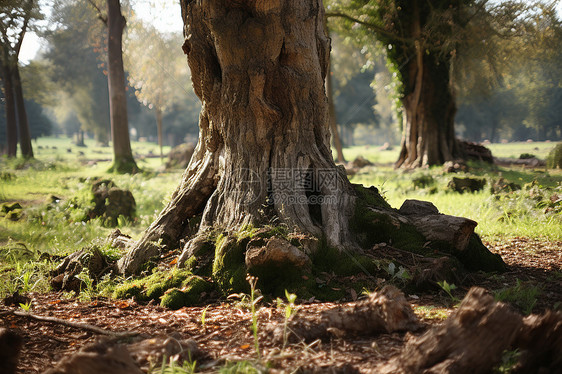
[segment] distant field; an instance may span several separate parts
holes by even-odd
[[[530,143],[524,142],[504,143],[506,144],[496,143],[486,146],[491,150],[494,157],[503,158],[518,158],[521,154],[526,153],[535,155],[538,159],[545,159],[549,152],[557,143],[555,142],[534,142]],[[370,161],[374,163],[390,164],[395,162],[398,158],[400,149],[399,145],[395,145],[392,150],[380,150],[378,146],[355,146],[343,149],[343,151],[347,161],[351,161],[360,155],[366,158]]]
[[[85,143],[86,147],[79,147],[72,143],[72,139],[65,137],[42,137],[33,142],[34,152],[36,158],[42,161],[64,160],[67,161],[80,161],[85,163],[91,160],[107,160],[98,163],[109,166],[113,152],[111,146],[103,147],[97,145],[95,140],[91,139],[85,139]],[[160,152],[157,143],[132,141],[131,146],[135,157],[140,167],[158,167],[161,163],[159,158],[153,156],[159,156]],[[170,149],[170,146],[163,146],[163,153],[165,158]]]

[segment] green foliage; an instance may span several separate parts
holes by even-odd
[[[255,364],[249,361],[240,361],[238,362],[228,362],[223,368],[219,369],[218,373],[223,374],[257,374],[265,372]]]
[[[550,168],[557,168],[562,169],[562,143],[558,143],[550,152],[547,157],[547,167]]]
[[[508,374],[513,372],[514,367],[517,363],[522,353],[517,349],[513,350],[505,350],[502,355],[502,360],[499,366],[494,369],[493,373],[502,374]]]
[[[32,306],[32,301],[28,301],[30,302],[24,303],[26,304],[22,303],[19,304],[20,308],[22,308],[25,312],[29,312]]]
[[[177,361],[172,358],[167,359],[165,356],[160,367],[150,369],[148,374],[192,374],[196,372],[196,361],[186,361],[182,363],[178,363]]]
[[[452,290],[453,291],[457,288],[455,284],[450,284],[445,280],[444,280],[440,282],[437,282],[443,291],[445,291],[451,300],[451,301],[455,302],[459,302],[459,299],[452,294]]]
[[[527,315],[531,313],[537,301],[537,297],[539,297],[541,293],[540,287],[525,283],[518,279],[515,286],[502,289],[495,292],[495,298],[499,301],[510,302],[519,308],[523,313]]]

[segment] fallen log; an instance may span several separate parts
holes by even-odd
[[[265,329],[268,334],[273,333],[275,341],[282,341],[286,339],[290,341],[312,341],[318,339],[326,339],[332,336],[357,335],[375,335],[381,333],[389,333],[397,331],[413,331],[421,327],[419,322],[410,305],[406,300],[402,292],[393,286],[386,286],[380,291],[370,294],[368,298],[345,306],[337,307],[323,312],[318,316],[294,316],[288,322],[286,327],[278,324],[270,324]]]

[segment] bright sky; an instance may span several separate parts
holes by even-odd
[[[179,4],[179,0],[132,0],[134,13],[145,22],[155,24],[159,30],[169,32],[173,31],[182,32],[183,25],[181,17],[181,9]],[[44,42],[34,33],[28,33],[25,36],[20,53],[20,61],[26,63],[33,59],[41,47]],[[44,13],[51,13],[47,10],[44,10]]]
[[[139,17],[145,21],[157,25],[157,28],[163,31],[176,31],[181,32],[183,25],[181,18],[181,10],[179,4],[179,0],[132,0],[134,10]],[[34,58],[41,46],[42,40],[33,33],[29,33],[25,36],[20,55],[20,61],[25,63]],[[562,1],[557,5],[558,13],[562,15]]]

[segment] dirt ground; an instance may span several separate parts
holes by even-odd
[[[348,337],[310,343],[286,344],[275,343],[264,331],[264,326],[271,322],[283,324],[285,310],[274,305],[261,305],[258,312],[260,360],[258,359],[251,329],[252,315],[246,306],[232,302],[219,303],[206,307],[190,307],[172,311],[156,305],[140,305],[132,301],[101,299],[84,303],[71,299],[63,299],[59,293],[31,294],[33,304],[31,312],[36,315],[55,317],[70,321],[86,323],[113,331],[136,331],[143,337],[178,334],[185,339],[194,339],[201,353],[197,357],[198,372],[213,372],[224,366],[226,362],[248,360],[268,368],[273,372],[293,371],[298,369],[302,372],[372,372],[377,365],[388,360],[399,352],[408,338],[425,332],[382,334],[371,337]],[[461,298],[471,286],[478,285],[490,290],[514,286],[519,281],[540,287],[541,291],[533,312],[540,313],[546,309],[561,308],[562,294],[562,242],[550,242],[525,238],[512,238],[501,241],[484,243],[494,252],[500,254],[509,267],[508,272],[498,275],[476,274],[458,287],[456,295]],[[100,335],[84,330],[6,313],[16,307],[0,306],[0,327],[16,328],[24,338],[24,344],[17,373],[41,373],[78,349],[99,339]],[[454,303],[443,291],[432,294],[405,295],[426,328],[441,323],[454,309]],[[299,315],[313,314],[334,307],[335,303],[302,302],[296,307]]]

